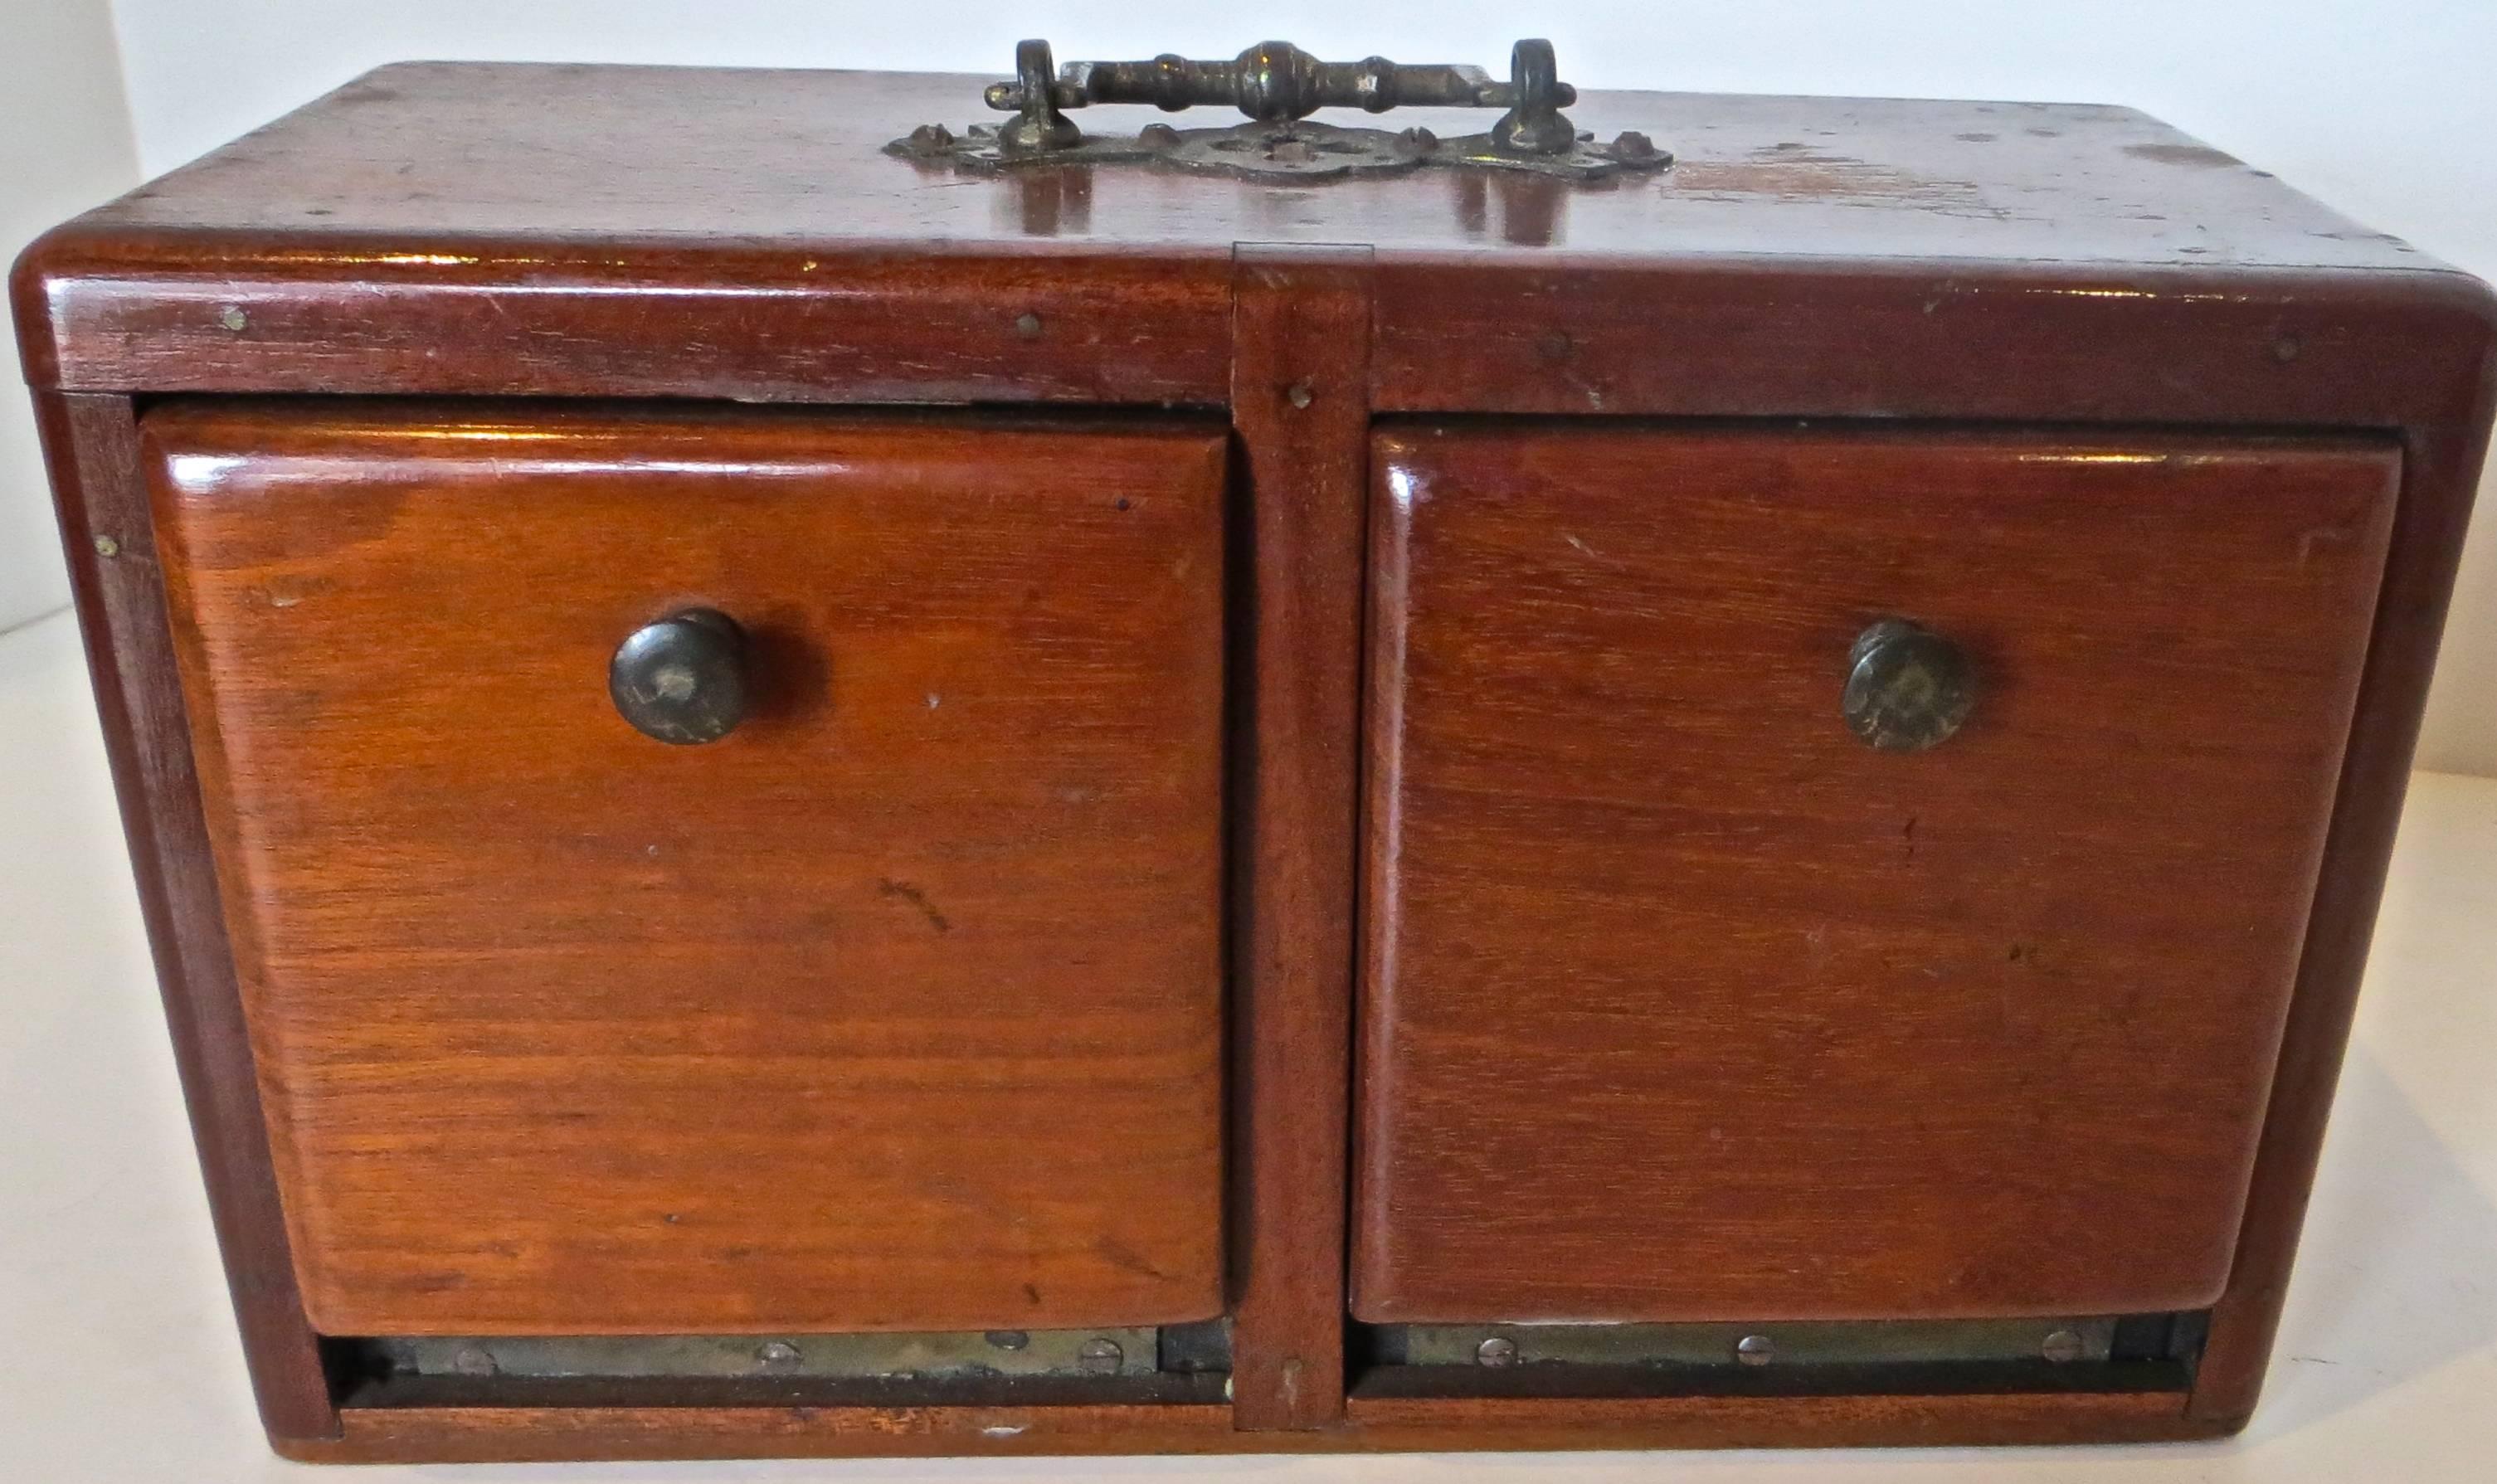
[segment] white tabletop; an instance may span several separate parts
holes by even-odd
[[[2222,1443],[2043,1450],[1170,1460],[891,1461],[373,1468],[335,1477],[460,1481],[984,1480],[1218,1478],[1259,1482],[1448,1479],[1600,1483],[1688,1477],[1717,1481],[2399,1480],[2403,1484],[2497,1479],[2497,780],[2422,774],[2415,777],[2359,1017],[2265,1403],[2245,1437]],[[47,1484],[175,1480],[188,1484],[317,1477],[269,1456],[256,1427],[172,1064],[75,629],[61,615],[0,637],[0,1478]]]

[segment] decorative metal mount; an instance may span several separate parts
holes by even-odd
[[[1512,49],[1510,80],[1503,85],[1472,66],[1398,64],[1375,56],[1354,63],[1327,63],[1286,42],[1263,42],[1229,61],[1193,61],[1168,54],[1143,62],[1077,62],[1058,71],[1046,41],[1026,40],[1017,47],[1017,78],[986,88],[987,105],[1017,116],[997,128],[974,124],[959,136],[941,124],[925,125],[886,146],[889,154],[984,172],[1046,165],[1149,162],[1261,179],[1310,179],[1400,173],[1430,165],[1525,171],[1584,181],[1663,169],[1673,160],[1644,134],[1627,131],[1603,145],[1576,130],[1560,109],[1576,102],[1576,89],[1560,79],[1549,41],[1520,40]],[[1210,105],[1235,105],[1250,121],[1226,128],[1177,129],[1157,122],[1127,138],[1088,137],[1062,111],[1095,104],[1150,104],[1170,111]],[[1320,108],[1359,108],[1375,114],[1402,106],[1505,109],[1487,132],[1441,140],[1427,129],[1344,128],[1308,120]]]

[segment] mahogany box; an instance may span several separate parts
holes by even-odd
[[[277,1450],[306,1460],[2050,1442],[2217,1436],[2246,1423],[2273,1340],[2497,388],[2489,289],[2125,108],[1572,91],[1533,42],[1510,72],[1320,61],[1277,43],[1227,61],[1056,65],[1032,43],[1006,82],[867,73],[419,63],[386,68],[43,237],[12,284],[142,900],[262,1417]]]

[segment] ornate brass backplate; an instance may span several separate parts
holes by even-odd
[[[1352,63],[1327,63],[1286,42],[1261,43],[1229,61],[1193,61],[1168,54],[1145,62],[1073,62],[1059,72],[1047,42],[1027,39],[1017,47],[1017,79],[991,84],[984,95],[989,107],[1017,115],[1000,126],[972,125],[960,135],[940,124],[924,125],[887,146],[889,154],[984,172],[1051,165],[1140,162],[1264,179],[1318,179],[1397,173],[1431,166],[1524,171],[1584,181],[1664,169],[1673,159],[1643,134],[1628,131],[1602,144],[1576,130],[1560,109],[1576,101],[1576,89],[1559,79],[1551,43],[1527,39],[1513,47],[1510,81],[1499,84],[1476,66],[1398,64],[1377,56]],[[1088,137],[1061,111],[1117,103],[1149,104],[1173,111],[1203,105],[1235,105],[1250,121],[1225,128],[1178,129],[1158,122],[1127,137]],[[1311,121],[1307,115],[1322,108],[1358,108],[1379,113],[1400,106],[1505,109],[1500,119],[1482,133],[1442,140],[1427,129],[1348,128]]]

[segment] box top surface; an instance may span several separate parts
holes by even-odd
[[[382,69],[36,241],[11,281],[27,381],[61,392],[648,396],[803,402],[954,401],[1219,405],[1234,398],[1234,282],[1275,259],[1359,259],[1371,310],[1366,399],[1373,411],[2071,420],[2393,426],[2456,416],[2496,381],[2497,300],[2484,285],[2134,111],[2095,106],[1590,92],[1568,113],[1601,140],[1635,128],[1680,156],[1671,170],[1589,185],[1527,173],[1428,167],[1398,176],[1273,183],[1129,162],[974,174],[884,151],[918,124],[991,121],[976,76],[415,62]],[[1384,121],[1454,137],[1489,127],[1488,111],[1396,110]],[[1075,112],[1088,133],[1115,137],[1170,115],[1132,106]],[[1214,127],[1238,116],[1200,109],[1181,120]]]
[[[1241,240],[1374,244],[1382,259],[1452,253],[1529,260],[1780,256],[2212,268],[2437,269],[2442,265],[2136,111],[2099,106],[1590,91],[1568,113],[1599,138],[1637,128],[1679,156],[1664,173],[1589,186],[1524,174],[1433,169],[1383,178],[1270,184],[1127,163],[981,175],[886,155],[881,146],[919,124],[1000,121],[979,100],[983,78],[947,75],[520,64],[409,63],[381,69],[82,219],[80,237],[177,234],[189,253],[260,264],[346,241],[414,250],[465,242],[645,243],[826,251],[932,243],[969,250],[1225,254]],[[1342,123],[1423,124],[1447,137],[1488,127],[1486,111],[1399,110],[1379,120],[1349,111],[1318,115]],[[1148,108],[1105,106],[1070,114],[1090,134],[1128,133],[1166,115]],[[1192,127],[1240,121],[1234,111],[1199,109],[1173,120]]]

